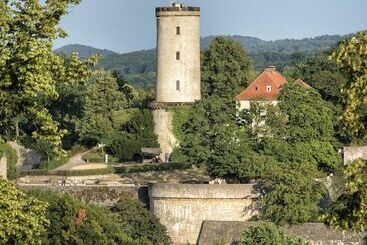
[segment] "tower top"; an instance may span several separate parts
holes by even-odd
[[[200,12],[200,7],[185,6],[184,4],[179,2],[180,1],[173,1],[169,7],[157,7],[156,9],[156,13],[163,12],[174,12],[185,11],[189,11]]]

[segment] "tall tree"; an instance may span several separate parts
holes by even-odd
[[[250,58],[245,54],[241,44],[233,40],[222,37],[218,37],[213,40],[208,49],[203,52],[201,60],[202,60],[201,68],[202,74],[202,95],[204,98],[208,96],[215,95],[219,96],[223,98],[232,99],[243,89],[246,87],[252,75],[252,66]]]
[[[345,111],[343,117],[347,127],[352,133],[365,139],[367,139],[367,129],[366,125],[367,117],[367,89],[366,91],[367,83],[367,32],[361,32],[348,40],[341,42],[338,48],[332,53],[331,57],[341,68],[351,74],[351,78],[344,91],[345,101]]]
[[[20,115],[24,115],[34,127],[31,134],[34,139],[45,141],[49,143],[55,153],[59,153],[61,149],[61,140],[66,131],[59,129],[58,123],[54,121],[49,111],[45,106],[45,101],[57,99],[58,95],[56,88],[55,74],[58,74],[62,67],[63,62],[61,58],[53,53],[52,46],[52,42],[59,37],[65,37],[66,33],[59,27],[60,18],[67,13],[68,7],[79,3],[79,0],[48,0],[43,4],[38,0],[23,1],[17,0],[15,1],[2,1],[0,4],[1,13],[0,42],[1,49],[0,54],[0,100],[8,107],[1,110],[1,135],[10,134],[5,130],[11,123],[10,121]]]

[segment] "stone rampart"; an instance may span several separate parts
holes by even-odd
[[[0,156],[0,178],[8,179],[7,178],[7,160],[6,156]]]
[[[161,223],[167,227],[168,233],[172,239],[174,244],[196,244],[202,223],[205,220],[238,221],[247,221],[256,211],[251,208],[257,196],[252,185],[208,185],[194,184],[190,185],[186,184],[167,184],[159,183],[159,184],[149,184],[150,210],[160,219]]]
[[[306,223],[306,224],[291,226],[282,228],[287,235],[300,237],[308,241],[310,245],[363,245],[363,238],[364,234],[360,234],[335,230],[320,223]],[[200,236],[198,241],[198,245],[212,245],[221,242],[220,244],[237,244],[240,240],[243,233],[245,231],[250,227],[257,226],[258,222],[234,222],[212,221],[204,221],[200,232]]]
[[[32,169],[33,166],[38,165],[41,163],[42,159],[42,155],[36,151],[25,147],[21,145],[20,145],[16,142],[15,142],[10,141],[6,143],[11,146],[16,152],[18,157],[17,166],[21,167],[22,170],[27,170]]]
[[[162,154],[160,155],[160,159],[165,162],[168,162],[170,154],[174,151],[173,150],[177,143],[177,141],[173,133],[173,127],[172,123],[173,119],[173,112],[170,111],[165,109],[158,109],[152,111],[155,126],[154,127],[154,132],[158,137],[158,142],[162,150]]]
[[[349,147],[344,147],[344,164],[347,164],[351,162],[360,158],[363,159],[367,160],[367,146],[351,146]]]

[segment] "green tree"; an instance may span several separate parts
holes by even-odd
[[[367,161],[365,160],[359,159],[348,165],[344,168],[345,185],[340,195],[335,202],[331,205],[329,213],[323,216],[324,221],[329,224],[345,230],[350,229],[360,232],[362,231],[366,231],[367,223]]]
[[[201,60],[202,60],[201,68],[202,76],[202,96],[205,97],[213,95],[220,95],[220,97],[232,100],[243,89],[247,86],[252,74],[252,67],[250,58],[245,54],[241,44],[233,40],[222,37],[216,37],[211,43],[207,50],[203,51]]]
[[[367,116],[366,103],[367,93],[366,89],[367,83],[367,32],[361,32],[348,40],[341,42],[338,47],[333,53],[331,57],[340,67],[351,75],[351,77],[344,90],[345,106],[345,110],[343,116],[343,118],[348,129],[355,135],[364,139],[367,139],[366,120]]]
[[[42,236],[45,231],[49,223],[49,221],[46,216],[47,203],[40,201],[33,197],[29,197],[24,193],[16,188],[15,185],[8,182],[0,178],[0,210],[1,208],[0,217],[0,244],[15,244],[39,244]]]
[[[256,244],[257,245],[307,245],[307,242],[299,238],[289,237],[285,235],[283,231],[281,231],[274,225],[270,223],[261,223],[255,227],[251,227],[246,231],[243,234],[239,243],[239,245],[252,245]]]
[[[132,199],[122,199],[114,205],[111,209],[112,213],[118,214],[119,219],[119,223],[127,233],[135,239],[143,241],[148,241],[153,244],[162,245],[167,245],[171,244],[171,240],[167,233],[166,228],[159,222],[158,218],[148,211],[139,201]]]
[[[235,138],[241,136],[236,119],[236,110],[235,97],[238,92],[246,86],[252,72],[252,68],[250,60],[245,54],[240,44],[232,40],[221,37],[214,39],[209,48],[202,53],[202,89],[203,99],[195,104],[186,123],[183,123],[182,128],[184,133],[179,152],[174,154],[187,156],[189,162],[206,166],[215,175],[226,176],[227,172],[231,167],[228,162],[239,163],[246,151],[245,144],[245,140]],[[235,175],[235,169],[232,169],[228,175]]]
[[[140,242],[134,239],[125,232],[120,225],[118,217],[114,214],[110,213],[108,209],[94,205],[89,204],[85,204],[68,194],[62,194],[49,191],[34,190],[30,192],[30,194],[41,200],[48,203],[48,206],[46,216],[50,221],[50,225],[46,232],[42,235],[42,244],[108,244],[147,245],[152,243],[146,242]]]
[[[0,109],[0,135],[13,137],[14,133],[9,132],[9,128],[19,115],[26,117],[34,128],[30,134],[34,139],[49,142],[55,154],[61,153],[61,140],[66,131],[60,129],[59,125],[53,118],[45,105],[47,101],[58,99],[58,93],[56,87],[56,81],[60,76],[77,77],[76,73],[63,74],[63,59],[55,54],[54,55],[52,44],[55,39],[65,37],[66,33],[59,27],[60,18],[67,13],[68,7],[79,3],[79,0],[50,0],[43,3],[38,0],[23,1],[18,0],[14,1],[2,1],[0,4],[1,15],[0,26],[0,100],[2,105],[7,105],[6,109]]]

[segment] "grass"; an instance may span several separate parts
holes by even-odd
[[[156,171],[157,172],[161,171],[174,170],[180,170],[192,168],[192,164],[182,163],[163,163],[161,164],[151,164],[136,166],[122,166],[116,167],[110,166],[106,168],[102,169],[80,170],[58,171],[52,171],[43,169],[26,171],[21,172],[21,177],[28,176],[38,176],[42,175],[51,176],[89,176],[96,175],[119,174],[124,174],[135,173]]]
[[[105,161],[105,155],[103,154],[102,153],[100,149],[98,150],[94,150],[89,152],[84,155],[83,155],[82,159],[87,162],[98,163],[104,163]],[[119,163],[119,159],[111,155],[109,155],[108,158],[109,163]]]
[[[39,169],[44,170],[52,170],[57,168],[65,164],[69,161],[70,157],[71,156],[60,156],[62,157],[58,157],[50,161],[46,161],[41,163]]]

